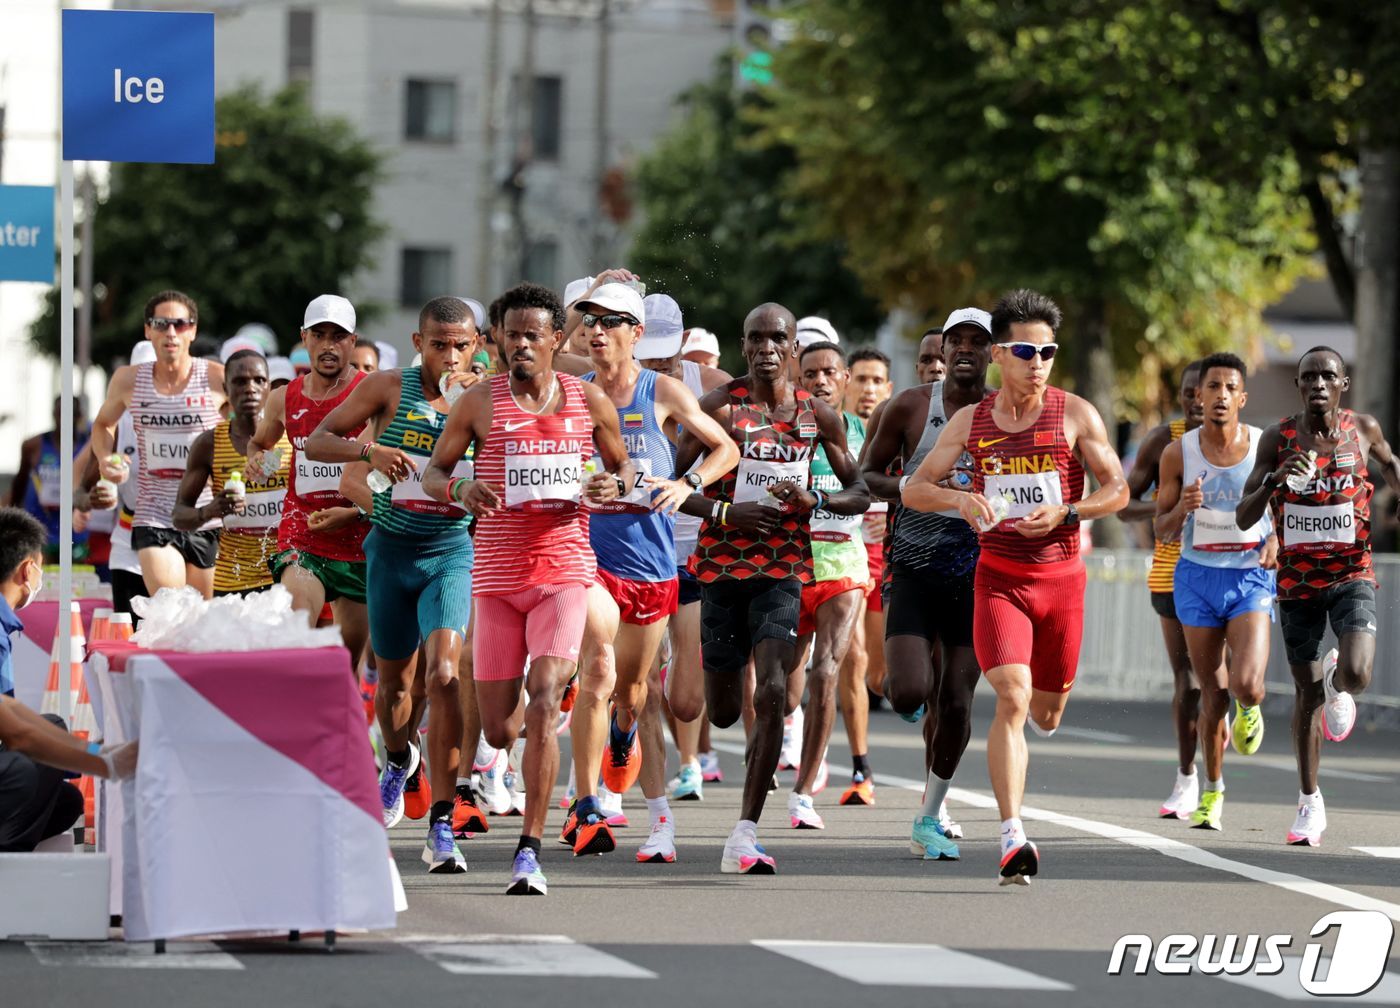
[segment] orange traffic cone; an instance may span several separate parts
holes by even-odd
[[[88,636],[89,643],[93,643],[107,639],[109,633],[110,619],[113,611],[109,608],[104,607],[94,610],[92,623]]]
[[[94,741],[98,733],[89,693],[81,666],[74,662],[73,674],[79,683],[79,696],[73,712],[73,722],[70,729],[74,736],[88,742]],[[95,794],[95,780],[89,776],[84,776],[78,780],[77,784],[84,798],[85,822],[86,831],[84,835],[91,842],[97,835],[97,820]]]
[[[133,632],[132,616],[128,613],[113,613],[110,618],[108,630],[108,639],[124,641],[131,639]]]

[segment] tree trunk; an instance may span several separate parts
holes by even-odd
[[[1113,447],[1117,449],[1116,379],[1112,356],[1110,332],[1102,299],[1094,298],[1085,301],[1081,307],[1081,318],[1075,329],[1075,385],[1077,393],[1092,404],[1100,413]],[[1120,548],[1126,545],[1125,528],[1118,520],[1101,520],[1094,523],[1092,532],[1095,545],[1110,548]]]

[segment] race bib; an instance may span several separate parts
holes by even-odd
[[[999,495],[1005,496],[1008,504],[1007,520],[1018,520],[1024,518],[1043,505],[1063,505],[1060,475],[1055,469],[1044,472],[1014,475],[986,475],[983,496],[990,500]]]
[[[814,541],[831,542],[850,542],[860,535],[863,518],[863,514],[849,515],[837,515],[829,511],[823,509],[812,512],[810,520],[811,537]]]
[[[1207,552],[1242,552],[1255,549],[1261,538],[1256,529],[1240,530],[1237,525],[1234,512],[1219,511],[1202,507],[1191,514],[1193,523],[1192,544],[1193,548]]]
[[[315,462],[307,458],[304,454],[298,453],[296,461],[296,491],[299,497],[310,498],[331,496],[340,497],[340,485],[344,467],[342,463]]]
[[[770,486],[788,480],[803,488],[807,486],[810,464],[810,460],[790,461],[784,462],[741,458],[739,462],[733,503],[760,502],[778,503],[767,491]]]
[[[38,489],[37,493],[39,502],[42,507],[51,509],[58,508],[61,504],[61,469],[59,465],[50,463],[42,463],[37,467]]]
[[[1311,506],[1288,502],[1284,504],[1281,530],[1284,547],[1304,552],[1324,552],[1337,547],[1355,545],[1356,538],[1354,505],[1350,500],[1341,504],[1326,506]]]
[[[186,468],[190,448],[194,440],[203,432],[199,429],[147,431],[145,439],[145,453],[142,458],[142,466],[154,476],[165,478],[176,478],[182,475]]]
[[[627,495],[602,504],[588,504],[588,510],[598,514],[647,514],[651,512],[652,488],[645,483],[646,478],[652,474],[652,463],[649,457],[633,457],[632,461],[638,472],[637,484],[634,490]],[[595,456],[593,461],[598,471],[603,471],[604,466],[600,456]]]
[[[247,534],[256,534],[261,535],[279,526],[281,519],[286,493],[286,488],[245,494],[246,505],[243,513],[231,513],[223,517],[223,525],[226,530]]]
[[[515,453],[507,454],[505,459],[506,507],[528,511],[552,511],[576,508],[580,500],[583,477],[583,464],[579,452],[554,454],[533,454]]]
[[[422,486],[423,471],[415,468],[407,479],[394,483],[391,492],[391,506],[417,513],[456,519],[466,515],[466,510],[454,503],[445,503],[426,496]],[[474,465],[472,459],[463,459],[454,467],[452,478],[474,479]]]

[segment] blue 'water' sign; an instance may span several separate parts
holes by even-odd
[[[53,282],[55,270],[54,218],[54,188],[47,186],[0,185],[0,280]]]
[[[66,9],[62,11],[63,159],[208,164],[214,161],[214,18],[213,14],[134,11]]]

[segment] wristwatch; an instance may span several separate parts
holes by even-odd
[[[1064,525],[1077,525],[1080,521],[1080,516],[1074,504],[1068,504],[1066,514],[1061,524]]]
[[[698,471],[691,471],[682,478],[691,488],[697,491],[701,489],[703,485],[703,478]]]
[[[627,494],[627,488],[625,480],[621,476],[614,475],[618,497],[625,497]]]

